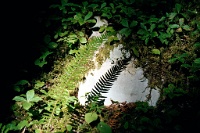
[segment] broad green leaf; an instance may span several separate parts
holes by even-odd
[[[28,121],[26,120],[21,121],[19,124],[18,122],[17,128],[20,129],[20,130],[26,126],[28,126]]]
[[[178,60],[177,59],[177,58],[173,58],[168,61],[169,63],[173,63]]]
[[[194,63],[199,64],[200,64],[200,58],[198,58],[194,60]]]
[[[141,28],[147,31],[147,28],[144,23],[140,23]]]
[[[188,68],[192,67],[188,64],[182,64],[181,67]]]
[[[106,31],[109,31],[114,32],[116,30],[111,26],[107,26],[106,29]]]
[[[105,2],[103,3],[102,3],[100,8],[102,9],[103,8],[106,6],[106,2]]]
[[[151,18],[147,21],[150,23],[158,22],[159,19],[157,18]]]
[[[148,35],[150,33],[148,32],[147,31],[143,29],[139,29],[137,33],[137,34],[142,35]]]
[[[54,42],[50,42],[48,45],[48,48],[53,49],[57,48],[58,44]]]
[[[15,85],[23,85],[28,84],[30,83],[26,80],[22,80],[18,81]]]
[[[30,102],[37,102],[42,100],[43,99],[37,96],[36,96],[32,98]]]
[[[109,125],[103,122],[101,122],[97,125],[97,129],[98,129],[100,133],[112,133],[112,130]]]
[[[13,100],[23,102],[21,101],[26,101],[26,99],[22,97],[18,96],[15,96],[13,99]]]
[[[88,14],[84,17],[84,21],[85,21],[92,17],[93,13],[94,12],[88,12]]]
[[[181,27],[177,24],[172,24],[168,26],[171,28],[177,28]]]
[[[90,5],[87,7],[92,7],[93,9],[98,7],[100,5],[96,4],[89,4]]]
[[[70,132],[72,130],[72,126],[67,124],[66,127],[68,132]]]
[[[169,17],[169,19],[173,20],[174,18],[177,14],[178,13],[170,13],[168,17]]]
[[[175,3],[175,8],[178,14],[179,13],[180,13],[182,7],[183,6],[177,3],[176,5]]]
[[[153,32],[154,28],[155,30],[156,25],[155,24],[151,24],[150,28],[150,32]]]
[[[43,132],[39,129],[36,129],[35,132],[36,133],[40,133]]]
[[[158,35],[159,34],[155,31],[151,33],[151,37],[157,37]]]
[[[16,85],[15,84],[14,89],[15,91],[19,92],[23,90],[25,89],[22,87],[20,87]]]
[[[121,23],[123,26],[128,28],[129,27],[128,20],[126,19],[122,19]]]
[[[163,16],[164,17],[162,17],[157,21],[160,22],[161,22],[165,20],[167,18]]]
[[[186,62],[185,61],[185,59],[183,58],[178,58],[178,60],[182,63]]]
[[[66,36],[69,32],[70,31],[64,31],[66,32],[61,32],[58,34],[61,38],[62,37]],[[55,37],[54,36],[54,38],[55,38]]]
[[[97,120],[98,116],[96,112],[92,112],[90,113],[86,113],[85,116],[85,121],[89,124],[92,122]]]
[[[152,53],[155,54],[160,55],[160,50],[158,49],[152,49]]]
[[[149,38],[146,38],[145,41],[146,46],[147,45],[149,41]]]
[[[38,89],[44,86],[45,84],[46,83],[38,80],[35,82],[34,89]]]
[[[94,19],[89,19],[85,22],[90,23],[96,23],[96,20]]]
[[[184,18],[180,18],[179,20],[179,24],[181,27],[184,23]]]
[[[47,65],[47,62],[43,60],[41,62],[40,59],[38,59],[33,63],[36,65],[40,67],[43,67],[46,63]]]
[[[78,31],[78,36],[84,37],[83,36],[85,35],[81,30],[79,33]]]
[[[124,129],[128,129],[129,125],[129,123],[127,122],[125,122],[124,127]]]
[[[126,36],[127,37],[131,34],[132,30],[129,28],[124,28],[120,30],[119,33]]]
[[[84,37],[80,37],[82,38],[79,38],[80,43],[87,43],[87,39]]]
[[[191,28],[187,25],[185,25],[181,27],[183,28],[183,29],[187,31],[191,31]]]
[[[138,23],[138,22],[133,20],[130,25],[131,28],[135,27]]]
[[[32,100],[31,99],[34,97],[35,93],[34,90],[29,90],[28,92],[27,90],[26,97],[28,102]]]
[[[29,110],[29,109],[32,105],[32,104],[26,101],[22,103],[22,105],[25,110]]]
[[[79,37],[75,34],[73,33],[69,35],[68,38],[72,39],[77,38]]]
[[[87,3],[89,2],[85,1],[81,3],[83,4],[83,6],[85,7],[89,4]]]
[[[194,44],[194,47],[199,48],[200,48],[200,42],[198,42]]]

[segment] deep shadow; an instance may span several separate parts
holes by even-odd
[[[12,99],[17,93],[12,89],[13,84],[20,80],[24,79],[29,80],[37,76],[40,71],[34,64],[34,60],[40,56],[40,48],[43,43],[43,37],[46,31],[42,21],[39,23],[38,19],[45,19],[46,15],[49,5],[50,1],[46,0],[38,1],[40,0],[26,1],[25,0],[19,1],[11,0],[13,1],[7,1],[1,2],[1,6],[5,8],[1,8],[1,40],[0,56],[1,62],[1,72],[0,85],[1,89],[0,96],[0,122],[5,122],[5,118],[9,118],[11,114],[10,108],[12,103]]]

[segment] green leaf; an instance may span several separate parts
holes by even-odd
[[[137,34],[142,35],[148,35],[150,33],[148,32],[147,31],[143,29],[139,29],[137,33]]]
[[[129,28],[124,28],[120,30],[119,33],[126,36],[127,37],[131,34],[132,30]]]
[[[38,80],[35,82],[34,89],[38,89],[44,86],[45,84],[45,82],[42,82]]]
[[[157,21],[160,22],[161,22],[165,20],[166,18],[167,17],[163,16]]]
[[[34,90],[29,90],[28,92],[27,90],[26,97],[28,102],[32,100],[31,99],[34,97],[35,93]]]
[[[157,18],[151,18],[147,21],[150,23],[153,23],[158,22],[159,19]]]
[[[199,64],[200,64],[200,58],[198,58],[194,60],[194,63]]]
[[[105,2],[103,3],[102,3],[100,8],[102,9],[103,8],[106,6],[106,2]]]
[[[18,101],[23,102],[21,101],[26,101],[26,99],[22,97],[18,96],[15,96],[12,100]]]
[[[23,128],[27,126],[28,126],[28,121],[26,120],[24,120],[20,122],[17,126],[17,128],[21,130]]]
[[[66,127],[68,132],[70,132],[72,130],[72,126],[67,124]]]
[[[36,129],[35,132],[36,133],[40,133],[43,132],[39,129]]]
[[[112,130],[109,125],[103,122],[101,122],[97,125],[97,129],[98,129],[100,133],[112,133]]]
[[[78,34],[78,36],[83,37],[84,35],[85,34],[81,31],[79,31]]]
[[[129,123],[127,122],[125,122],[124,127],[124,129],[128,129],[129,125]]]
[[[172,24],[168,26],[173,29],[173,28],[177,28],[181,27],[177,24]]]
[[[176,5],[175,3],[175,8],[178,14],[179,13],[180,13],[182,7],[183,6],[177,3]]]
[[[152,53],[155,54],[160,55],[160,50],[158,49],[152,49]]]
[[[129,27],[128,20],[126,19],[122,19],[121,23],[123,26],[128,28]]]
[[[38,59],[33,63],[36,65],[40,67],[43,67],[46,63],[47,65],[47,62],[43,60],[41,62],[40,59]]]
[[[131,28],[135,27],[138,23],[138,22],[133,20],[130,25],[130,29]]]
[[[57,48],[58,44],[54,42],[50,42],[48,45],[48,48],[53,49]]]
[[[94,12],[88,12],[88,14],[84,17],[84,21],[85,21],[92,17],[93,13]]]
[[[147,28],[144,23],[140,23],[141,28],[147,31]]]
[[[188,64],[182,64],[181,67],[188,68],[192,67]]]
[[[90,113],[86,113],[85,116],[85,121],[89,124],[92,122],[97,120],[98,116],[96,112],[92,112]]]
[[[187,31],[191,31],[191,28],[187,25],[185,25],[181,27],[183,28],[183,29]]]
[[[29,110],[29,108],[33,105],[30,103],[25,101],[25,102],[22,103],[22,105],[25,110]]]
[[[181,27],[184,23],[184,18],[180,18],[179,20],[179,24]]]
[[[170,13],[169,15],[169,19],[171,20],[175,19],[173,18],[178,14],[176,13]]]
[[[169,63],[173,63],[178,60],[177,59],[177,58],[173,58],[168,61]]]
[[[132,47],[133,53],[138,57],[139,57],[139,53],[137,49],[134,47]]]
[[[157,37],[158,35],[159,34],[155,31],[151,33],[151,37]]]
[[[196,48],[200,48],[200,42],[198,42],[194,44],[195,49]]]
[[[150,28],[150,32],[153,32],[154,28],[155,30],[156,25],[155,24],[151,24]]]
[[[22,80],[18,81],[15,85],[22,85],[29,84],[28,80]]]
[[[30,102],[37,102],[42,100],[43,99],[37,96],[36,96],[32,98]]]
[[[82,38],[79,38],[80,43],[87,43],[87,39],[84,37],[80,37]]]

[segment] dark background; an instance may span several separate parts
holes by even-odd
[[[18,1],[14,0],[9,1],[2,1],[0,4],[1,9],[0,14],[0,20],[1,32],[0,36],[1,40],[0,45],[0,59],[1,63],[0,72],[1,72],[0,79],[0,88],[1,86],[0,95],[0,122],[4,120],[8,116],[10,112],[10,106],[12,103],[12,99],[16,94],[12,88],[13,84],[19,80],[23,79],[27,80],[37,76],[38,68],[34,64],[34,60],[38,58],[41,54],[40,53],[40,48],[43,44],[43,40],[44,34],[49,31],[45,31],[44,21],[48,16],[48,8],[50,4],[51,0],[35,0],[31,1],[23,0]]]

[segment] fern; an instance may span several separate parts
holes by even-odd
[[[116,63],[117,64],[113,66],[105,73],[106,74],[101,76],[99,80],[94,87],[91,92],[86,95],[86,104],[90,103],[91,102],[97,102],[97,104],[103,105],[106,97],[101,94],[106,93],[110,90],[110,89],[112,86],[114,81],[118,79],[117,78],[126,66],[129,60],[130,59],[123,59],[125,60],[121,60]]]
[[[100,45],[106,41],[109,36],[112,36],[109,34],[104,34],[100,37],[98,37],[91,39],[89,43],[85,45],[83,45],[78,49],[73,58],[69,63],[65,65],[64,70],[64,74],[63,74],[59,76],[54,79],[55,83],[49,90],[46,95],[47,95],[45,102],[46,103],[45,114],[41,120],[44,122],[40,125],[36,126],[41,128],[39,129],[45,130],[48,132],[52,129],[52,125],[54,127],[54,131],[59,131],[63,132],[64,131],[61,127],[61,125],[64,125],[69,122],[68,117],[69,119],[68,107],[69,103],[70,91],[75,89],[78,85],[78,84],[86,73],[93,67],[91,64],[92,59],[95,51],[99,48]],[[59,114],[63,114],[62,118]],[[59,124],[58,123],[64,123],[62,124],[57,125]],[[104,84],[107,85],[109,84]]]

